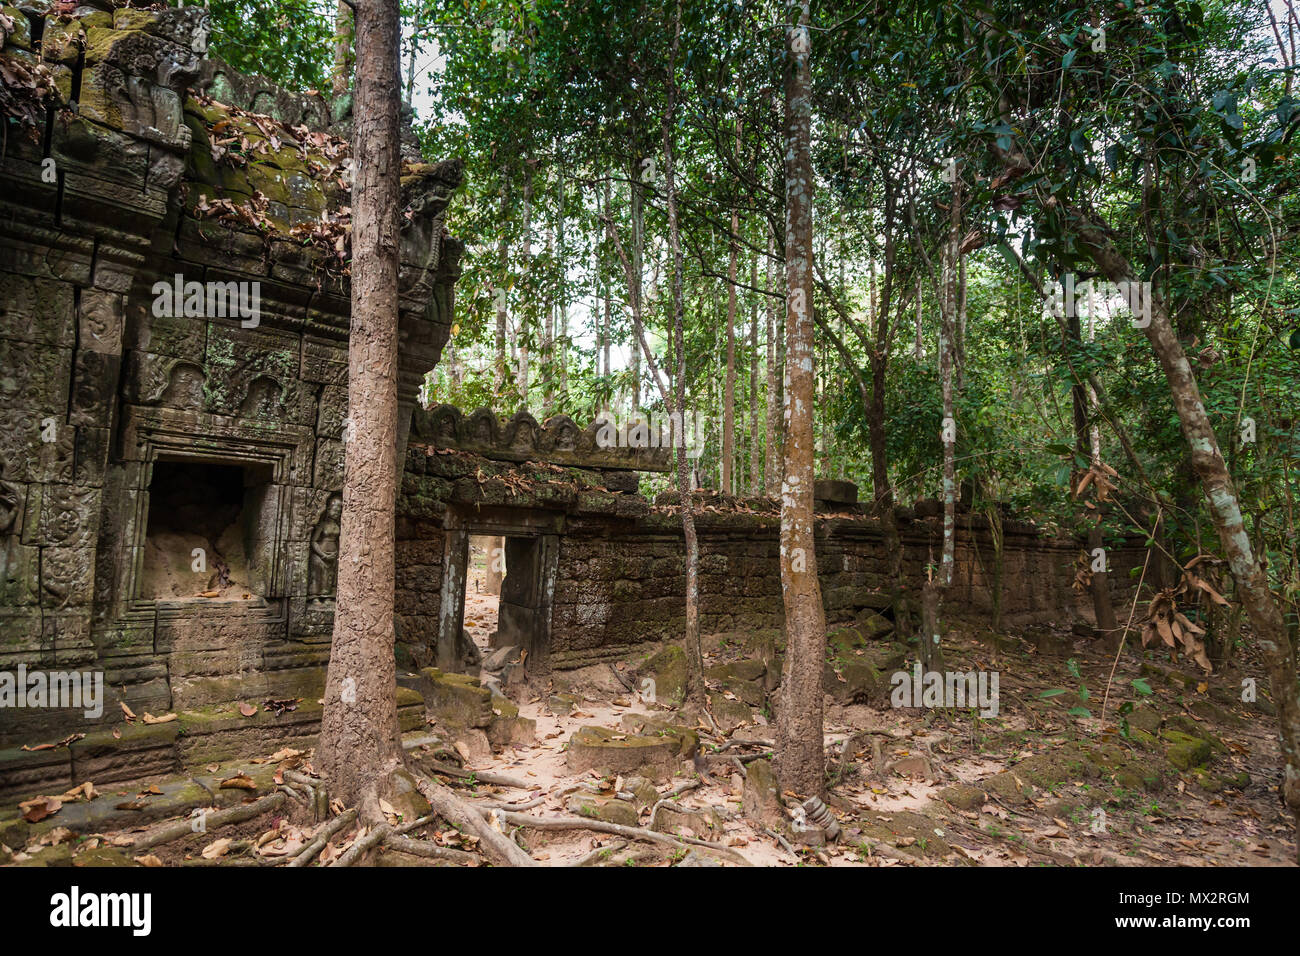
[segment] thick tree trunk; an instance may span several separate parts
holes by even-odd
[[[1283,773],[1281,792],[1300,829],[1300,696],[1295,649],[1277,601],[1244,526],[1238,498],[1185,352],[1173,329],[1165,302],[1144,289],[1143,299],[1150,295],[1150,321],[1144,331],[1165,373],[1195,471],[1202,484],[1227,563],[1236,583],[1237,596],[1245,611],[1267,669],[1278,714]],[[1110,241],[1101,227],[1086,223],[1079,233],[1084,246],[1104,276],[1111,282],[1133,284],[1138,280],[1129,262]]]
[[[328,780],[331,794],[358,808],[363,820],[382,820],[378,800],[386,794],[389,775],[403,765],[395,697],[394,618],[394,507],[397,472],[397,359],[399,210],[399,14],[397,0],[362,0],[357,6],[356,31],[357,62],[355,124],[352,152],[354,163],[352,262],[348,394],[349,436],[345,451],[345,473],[334,629],[315,768]]]
[[[782,787],[805,796],[824,793],[823,676],[825,661],[825,618],[815,556],[813,510],[814,432],[813,405],[815,380],[812,308],[813,286],[813,178],[810,152],[811,108],[809,5],[805,0],[799,6],[798,20],[788,32],[785,102],[787,328],[785,472],[781,500],[780,563],[787,644],[777,722],[777,768]]]

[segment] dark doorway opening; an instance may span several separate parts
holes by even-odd
[[[139,597],[158,600],[248,600],[262,597],[269,588],[274,514],[270,466],[241,465],[180,459],[160,459],[153,462]]]

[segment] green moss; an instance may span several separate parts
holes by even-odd
[[[1177,730],[1167,729],[1160,734],[1167,744],[1165,753],[1166,759],[1177,768],[1187,771],[1200,766],[1208,762],[1214,750],[1208,741]]]

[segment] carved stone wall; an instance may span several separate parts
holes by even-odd
[[[350,290],[346,267],[348,182],[347,106],[284,91],[204,57],[208,16],[202,7],[132,9],[100,0],[63,12],[43,0],[0,6],[0,57],[7,76],[28,78],[0,96],[6,146],[0,164],[0,669],[102,670],[107,698],[103,719],[120,719],[119,701],[156,714],[242,699],[316,695],[322,683],[332,627],[337,511],[343,476]],[[459,163],[422,164],[415,153],[404,162],[400,288],[400,440],[404,443],[421,378],[436,364],[449,332],[461,244],[445,234],[444,210],[461,177]],[[189,545],[208,540],[176,527],[150,537],[147,526],[156,475],[183,474],[185,465],[234,468],[239,512],[228,528],[249,568],[233,581],[214,540],[188,586]],[[47,709],[6,711],[0,721],[0,747],[84,729],[82,717]],[[145,583],[163,560],[170,592]],[[169,501],[188,502],[183,489],[168,488]]]

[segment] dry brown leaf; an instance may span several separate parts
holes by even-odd
[[[221,838],[216,840],[203,849],[201,856],[205,859],[213,859],[224,856],[228,853],[230,847],[233,841],[229,838]]]

